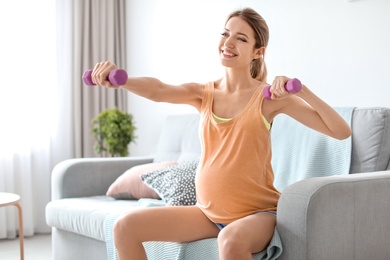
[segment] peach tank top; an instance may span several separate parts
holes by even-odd
[[[276,212],[277,204],[280,194],[273,185],[274,176],[271,164],[271,152],[270,133],[263,119],[261,109],[264,98],[260,87],[256,90],[248,103],[240,113],[229,121],[218,123],[213,119],[212,107],[213,103],[214,82],[206,84],[200,113],[201,115],[199,132],[202,146],[202,154],[196,174],[196,187],[197,205],[212,222],[224,224],[228,224],[233,221],[260,211]]]

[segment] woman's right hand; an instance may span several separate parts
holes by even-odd
[[[92,80],[95,84],[106,87],[107,88],[119,88],[119,86],[116,86],[112,85],[108,79],[109,74],[112,70],[117,69],[117,66],[113,63],[109,61],[104,61],[106,62],[101,62],[96,64],[93,70],[92,75]]]

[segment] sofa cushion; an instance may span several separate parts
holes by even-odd
[[[358,108],[354,111],[352,123],[352,153],[350,173],[355,173],[379,171],[389,169],[390,145],[390,109],[386,108],[381,108]]]
[[[183,162],[178,164],[174,166],[171,166],[145,174],[141,176],[142,180],[149,186],[154,189],[165,202],[169,206],[196,205],[195,179],[195,175],[199,160],[195,160],[193,161]]]
[[[131,199],[150,198],[154,198],[158,199],[159,195],[152,189],[145,184],[141,179],[141,175],[149,172],[169,166],[176,164],[173,160],[169,162],[149,163],[136,166],[133,167],[117,178],[110,186],[106,194],[108,196],[118,199]]]
[[[121,214],[139,207],[137,200],[116,200],[113,198],[106,196],[92,196],[94,197],[74,198],[55,200],[51,201],[46,207],[46,221],[49,226],[57,228],[75,233],[99,240],[105,241],[103,226],[104,228],[104,221],[107,215],[115,213]]]
[[[158,141],[156,153],[154,156],[155,162],[168,161],[175,161],[182,162],[199,159],[201,148],[198,132],[199,120],[199,114],[186,114],[184,115],[178,115],[168,116],[165,121]]]

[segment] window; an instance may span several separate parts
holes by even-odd
[[[55,108],[54,103],[56,84],[56,69],[55,0],[14,0],[0,2],[0,24],[1,28],[0,53],[0,73],[1,77],[0,86],[0,155],[28,150],[33,146],[38,147],[48,146],[53,126]]]

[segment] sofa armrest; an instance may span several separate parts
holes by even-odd
[[[314,259],[318,260],[325,259],[386,259],[390,254],[390,200],[390,171],[368,173],[307,179],[296,183],[286,188],[282,194],[278,203],[277,228],[283,244],[283,253],[279,259],[298,259],[303,260]]]
[[[115,157],[113,158],[89,158],[71,159],[61,162],[55,166],[52,172],[51,181],[52,200],[67,198],[92,196],[105,195],[108,188],[116,179],[118,177],[131,167],[142,164],[153,162],[153,159],[148,157]]]

